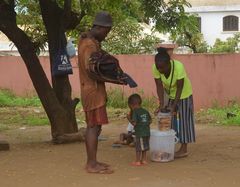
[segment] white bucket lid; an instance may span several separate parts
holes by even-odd
[[[151,136],[175,136],[176,134],[176,132],[172,129],[165,131],[161,131],[153,129],[151,129],[150,133],[151,131]]]
[[[171,117],[171,112],[163,113],[164,112],[159,112],[157,115],[158,118],[169,117]]]

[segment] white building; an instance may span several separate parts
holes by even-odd
[[[240,18],[240,0],[224,0],[226,1],[218,0],[188,0],[189,4],[190,2],[192,6],[191,8],[186,8],[186,11],[190,13],[194,13],[198,15],[199,17],[199,21],[201,33],[203,34],[205,40],[209,45],[213,45],[214,44],[216,39],[218,38],[222,40],[226,40],[226,38],[231,37],[236,33],[240,32],[239,26]]]
[[[13,44],[14,43],[10,42],[8,38],[0,31],[0,56],[11,55],[19,55],[19,54],[16,48]]]

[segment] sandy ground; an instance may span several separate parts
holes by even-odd
[[[240,127],[225,127],[215,126],[197,125],[197,142],[189,147],[190,154],[187,158],[175,160],[168,163],[158,163],[150,162],[147,166],[137,167],[133,167],[128,164],[134,160],[134,149],[130,147],[114,148],[111,147],[112,142],[116,139],[119,133],[125,130],[125,125],[110,124],[104,127],[102,135],[106,140],[99,143],[99,160],[110,163],[115,171],[113,175],[104,175],[88,174],[83,170],[86,156],[84,143],[77,143],[66,145],[52,145],[49,141],[51,140],[49,127],[36,127],[28,128],[24,130],[19,129],[2,132],[0,136],[11,143],[11,150],[7,152],[0,152],[0,187],[41,187],[45,186],[50,187],[82,187],[101,187],[105,186],[120,187],[158,187],[162,186],[167,187],[215,187],[240,186]]]

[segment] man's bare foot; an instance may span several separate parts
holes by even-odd
[[[111,166],[109,164],[102,162],[98,162],[96,163],[106,168],[109,168]]]
[[[98,165],[100,169],[106,169],[110,168],[110,165],[106,163],[100,162],[97,161],[95,165],[91,166],[86,165],[85,168],[85,169],[89,168],[93,168],[97,166]]]
[[[141,162],[143,165],[147,165],[149,163],[147,161],[143,161]]]
[[[98,164],[94,165],[96,166],[88,166],[87,165],[86,170],[88,173],[101,174],[110,174],[114,173],[114,171],[108,168],[102,166]]]

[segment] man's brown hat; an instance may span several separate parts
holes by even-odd
[[[102,12],[98,12],[95,17],[95,21],[94,19],[93,25],[96,25],[106,27],[112,27],[113,24],[111,15],[107,12],[105,11],[100,11]]]

